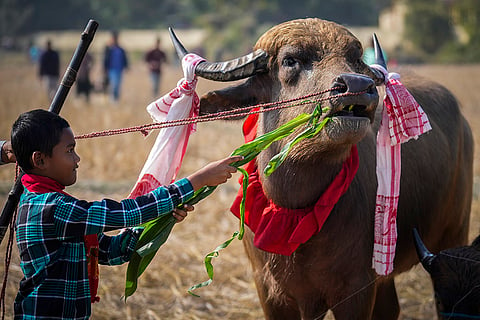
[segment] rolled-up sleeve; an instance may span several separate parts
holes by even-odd
[[[99,246],[99,263],[107,265],[119,265],[128,262],[135,249],[138,240],[143,229],[142,227],[138,228],[128,228],[123,230],[118,235],[110,236],[103,234],[98,234]]]

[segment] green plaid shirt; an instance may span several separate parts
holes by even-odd
[[[20,288],[14,303],[15,319],[88,319],[91,313],[90,296],[84,241],[84,235],[98,234],[99,244],[99,263],[113,265],[128,262],[137,240],[131,230],[112,237],[103,234],[103,232],[140,225],[163,214],[171,213],[176,206],[185,202],[193,196],[192,184],[186,179],[182,179],[166,187],[161,187],[143,196],[133,199],[127,199],[117,202],[109,199],[93,202],[79,200],[61,193],[33,193],[25,190],[20,201],[16,226],[16,238],[21,260],[21,267],[25,277],[20,282]]]

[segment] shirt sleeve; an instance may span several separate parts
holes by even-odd
[[[113,236],[109,236],[102,233],[98,235],[99,245],[99,263],[106,265],[119,265],[128,262],[135,249],[138,240],[143,229],[144,228],[127,228],[123,230],[117,235]]]
[[[92,202],[81,200],[66,196],[59,197],[55,202],[54,219],[55,227],[57,235],[61,237],[81,236],[82,235],[95,234],[127,227],[132,227],[140,225],[148,221],[163,215],[169,214],[179,205],[186,202],[193,196],[194,192],[193,187],[188,179],[184,178],[175,182],[168,186],[163,186],[156,189],[151,192],[133,199],[126,199],[119,202],[108,199]]]
[[[3,149],[3,145],[7,142],[3,140],[0,140],[0,165],[6,164],[5,163],[5,161],[4,163],[2,159]]]

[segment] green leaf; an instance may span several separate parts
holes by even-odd
[[[167,239],[172,229],[176,222],[176,219],[172,216],[163,223],[157,225],[159,225],[158,231],[153,238],[147,240],[151,240],[144,245],[140,247],[137,246],[136,252],[142,257],[146,256],[153,252],[156,252],[159,248]]]
[[[239,232],[238,231],[233,234],[231,238],[227,240],[223,243],[215,248],[215,250],[207,254],[204,260],[205,266],[209,279],[206,281],[199,284],[193,286],[189,288],[188,293],[189,293],[194,296],[199,297],[199,296],[193,293],[193,290],[206,286],[207,286],[213,281],[214,271],[213,267],[212,262],[211,262],[213,258],[218,256],[219,255],[219,251],[227,247],[234,239],[238,237]]]
[[[245,208],[246,196],[248,184],[249,177],[247,172],[246,170],[242,168],[238,168],[238,170],[242,173],[243,177],[242,190],[242,199],[239,207],[240,209],[240,219],[239,230],[238,239],[242,241],[244,233],[245,213]]]
[[[279,153],[271,158],[264,170],[264,173],[267,177],[271,175],[284,161],[293,147],[304,139],[311,138],[317,134],[325,125],[331,118],[326,118],[319,124],[316,123],[312,126],[308,127],[298,135],[291,141],[285,145]]]

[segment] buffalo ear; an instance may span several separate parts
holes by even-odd
[[[480,252],[480,235],[478,236],[477,237],[474,241],[473,241],[471,246],[477,250],[479,250]]]
[[[255,77],[248,79],[240,84],[209,92],[203,95],[200,100],[200,114],[202,115],[214,113],[222,111],[227,111],[237,109],[241,107],[245,107],[252,106],[265,101],[268,101],[266,95],[267,91],[264,86],[259,85]],[[242,119],[246,114],[244,111],[243,115],[236,117],[231,117],[228,119]]]

